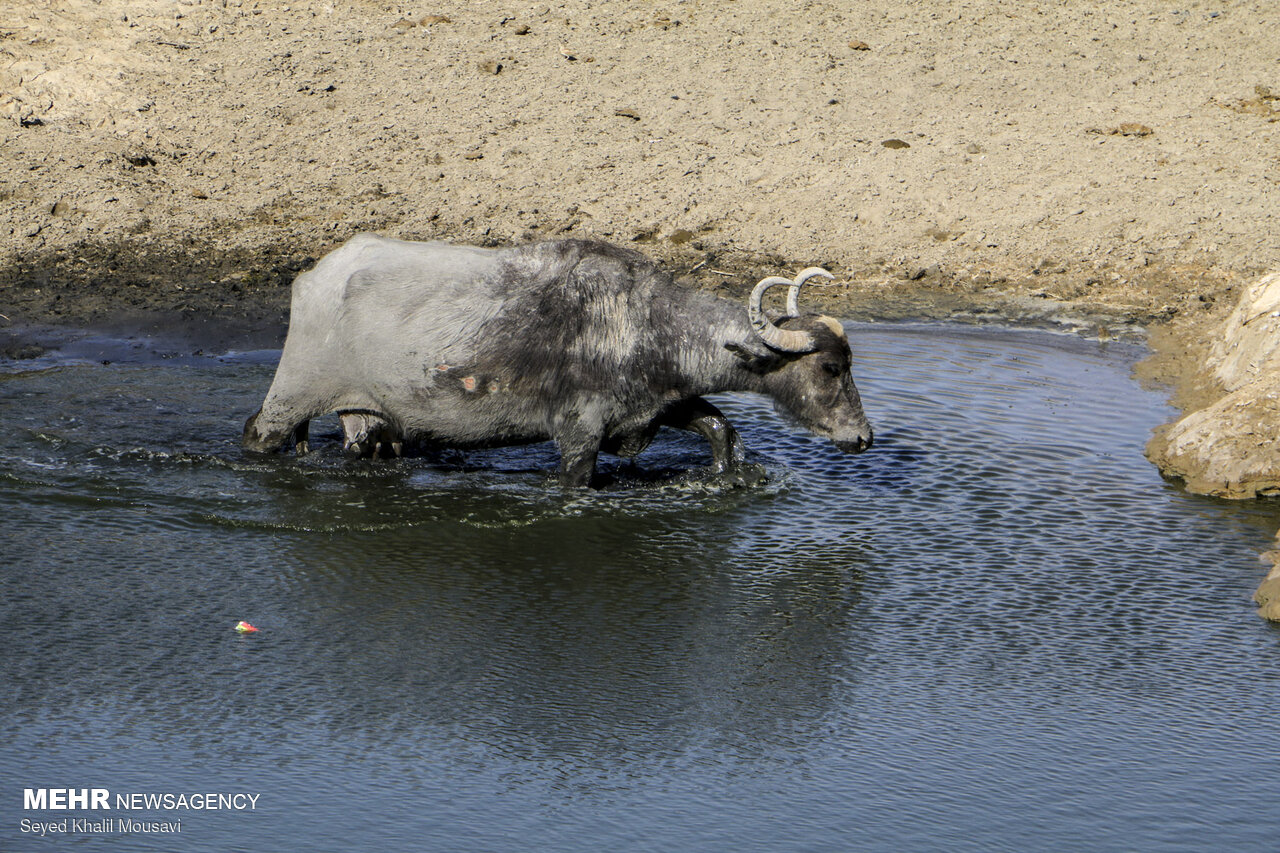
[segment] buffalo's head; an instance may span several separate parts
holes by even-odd
[[[803,270],[794,281],[779,277],[766,278],[755,287],[749,302],[749,319],[757,337],[750,345],[730,347],[759,376],[762,384],[781,409],[814,434],[830,439],[841,451],[855,453],[868,449],[873,441],[873,431],[864,413],[859,394],[851,375],[852,355],[844,328],[838,320],[824,315],[799,313],[798,295],[805,282],[816,275],[832,279],[831,273],[814,267]],[[771,287],[788,285],[787,316],[772,321],[762,307],[763,296]]]

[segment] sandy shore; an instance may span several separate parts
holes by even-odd
[[[280,310],[292,274],[359,230],[478,243],[507,243],[560,235],[592,236],[640,246],[700,287],[741,287],[755,272],[818,262],[840,274],[839,295],[863,305],[935,294],[967,311],[1043,301],[1145,323],[1221,308],[1244,282],[1280,263],[1280,9],[1265,0],[1215,7],[1144,2],[1011,4],[986,0],[921,4],[825,3],[509,4],[257,3],[246,0],[60,0],[7,9],[0,20],[0,296],[10,319],[87,319],[118,308],[190,309],[241,315]]]

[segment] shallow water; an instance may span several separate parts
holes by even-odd
[[[855,374],[878,440],[871,452],[851,457],[787,424],[760,398],[722,397],[753,453],[747,477],[710,478],[704,445],[665,431],[635,469],[612,460],[604,490],[565,494],[552,485],[554,455],[547,446],[370,463],[342,458],[334,420],[316,424],[313,456],[248,459],[237,447],[240,425],[266,392],[275,352],[206,357],[90,337],[40,360],[3,365],[0,397],[7,446],[0,450],[0,631],[6,653],[0,665],[0,847],[7,850],[733,850],[1264,850],[1275,844],[1280,631],[1255,617],[1249,597],[1262,575],[1257,557],[1280,522],[1280,505],[1198,499],[1163,481],[1140,453],[1149,432],[1172,412],[1128,377],[1137,349],[1038,333],[920,326],[854,326]],[[20,810],[23,787],[104,787],[121,792],[254,792],[255,811],[60,812]],[[20,831],[20,821],[71,817],[183,820],[181,836],[92,834],[40,839]],[[261,627],[255,636],[231,631],[239,618]]]

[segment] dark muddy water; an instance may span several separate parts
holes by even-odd
[[[764,400],[733,396],[718,401],[739,423],[757,466],[741,480],[708,478],[703,445],[665,432],[635,470],[612,462],[604,490],[566,495],[552,485],[549,448],[430,455],[381,465],[342,459],[331,420],[308,458],[247,459],[236,446],[241,422],[266,392],[275,353],[199,357],[92,339],[0,373],[0,561],[1,565],[0,848],[7,850],[1061,850],[1269,850],[1277,841],[1280,632],[1255,617],[1249,597],[1262,575],[1257,557],[1280,522],[1277,503],[1228,503],[1189,496],[1161,480],[1139,453],[1149,431],[1171,412],[1128,377],[1137,349],[1020,331],[854,326],[857,380],[878,438],[872,452],[848,457],[779,419]],[[27,787],[102,787],[116,793],[256,793],[256,810],[62,812],[21,809]],[[20,822],[88,818],[182,821],[180,836],[81,831],[36,838]],[[243,618],[262,630],[240,637],[231,627]]]

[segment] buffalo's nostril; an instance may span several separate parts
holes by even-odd
[[[865,438],[860,436],[852,440],[844,441],[836,441],[835,444],[841,451],[851,453],[859,453],[864,451],[872,445],[873,439],[873,435],[869,432]]]

